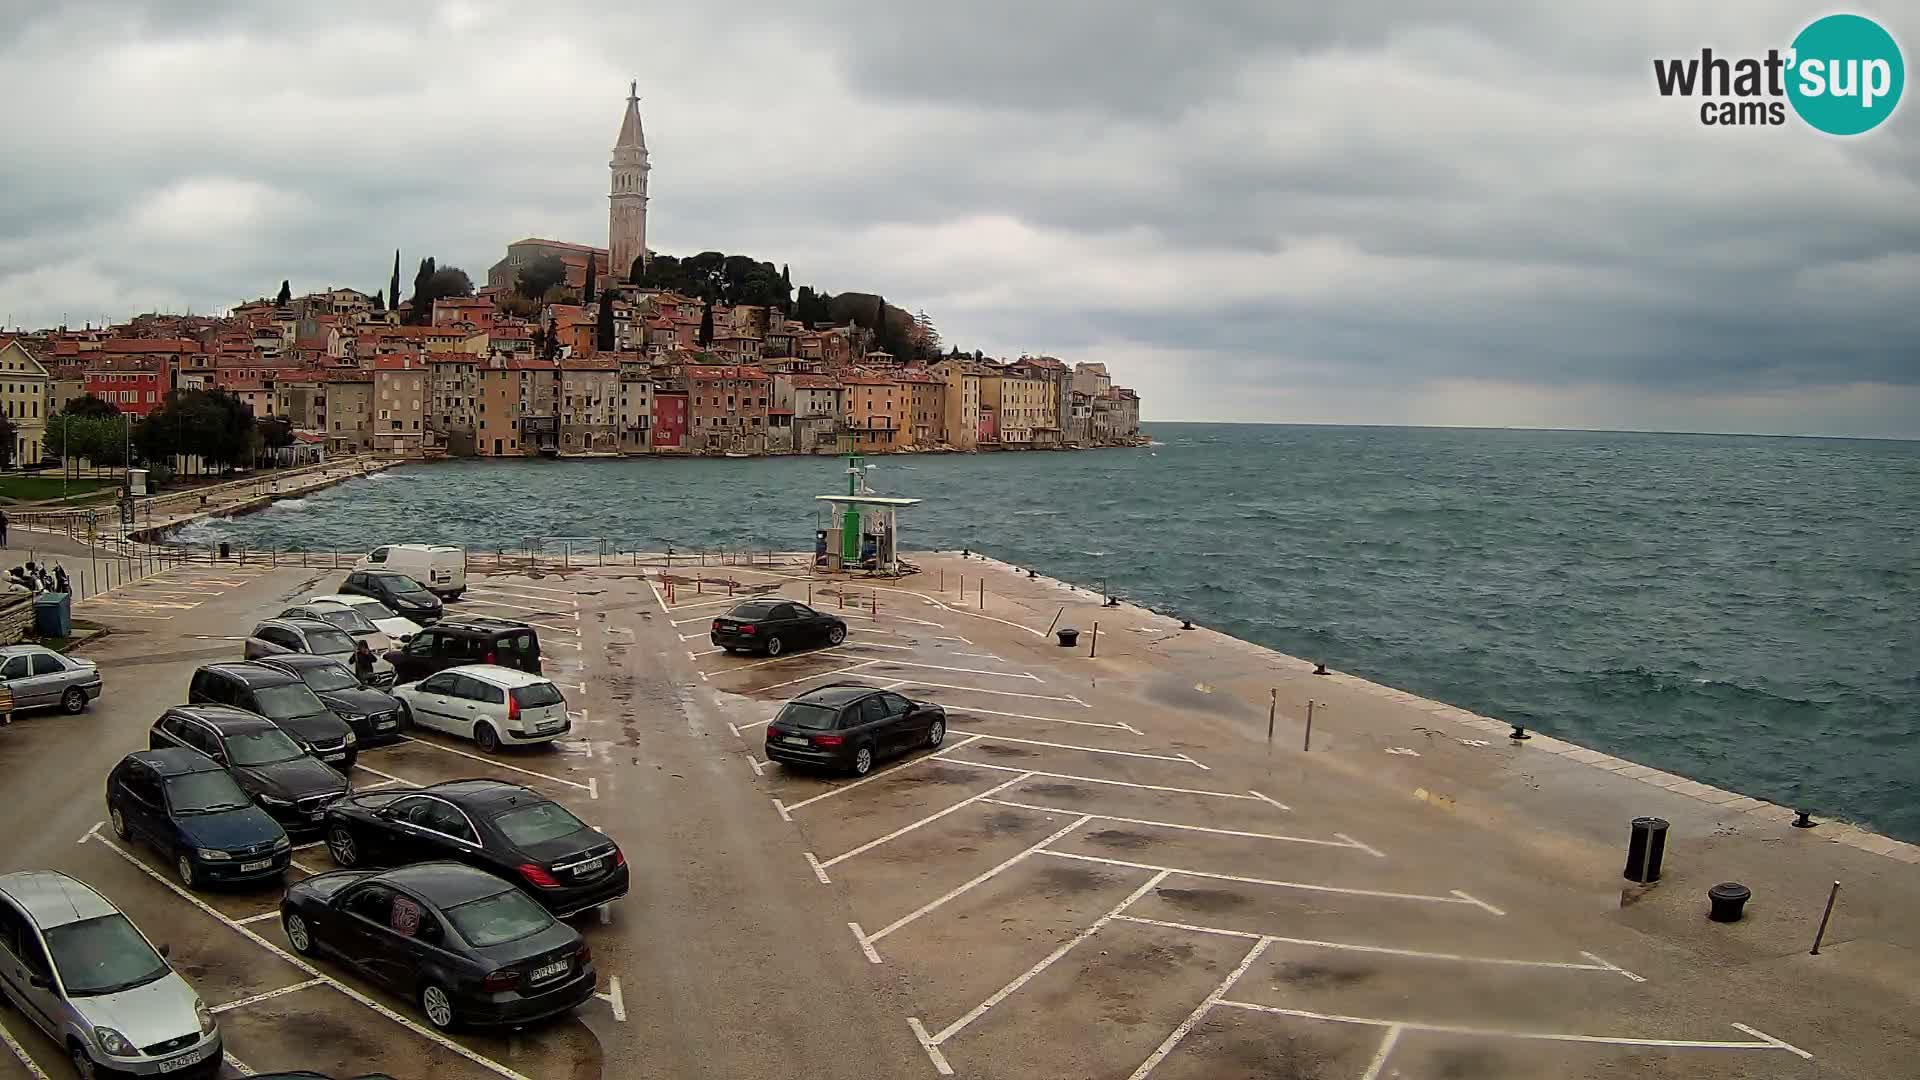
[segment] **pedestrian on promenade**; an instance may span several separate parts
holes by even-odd
[[[0,511],[0,547],[4,547],[7,541],[7,536],[9,520],[8,517],[4,511]]]
[[[352,661],[356,677],[363,683],[369,681],[374,670],[375,658],[366,640],[362,639],[357,641]]]

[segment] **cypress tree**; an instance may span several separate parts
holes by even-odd
[[[287,279],[283,281],[279,291],[276,302],[278,307],[287,307],[291,300],[290,283]]]
[[[788,265],[783,263],[782,266],[781,275],[783,286],[789,290],[792,288]]]
[[[596,348],[602,352],[613,352],[617,346],[615,338],[615,323],[613,310],[614,292],[610,287],[600,296],[598,318],[596,329],[597,335]]]
[[[597,256],[590,254],[582,295],[583,303],[595,296]]]
[[[702,319],[699,330],[698,343],[704,347],[711,343],[713,332],[712,300],[710,298],[703,307]]]
[[[400,288],[400,250],[396,249],[393,262],[392,273],[387,294],[390,304],[396,308],[399,304],[401,295]]]
[[[386,310],[385,294],[384,290],[376,290],[374,309],[382,311]]]

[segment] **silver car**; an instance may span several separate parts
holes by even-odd
[[[293,617],[280,617],[259,622],[244,644],[244,659],[253,660],[291,653],[301,653],[326,656],[352,668],[356,641],[350,633],[320,619]],[[390,688],[395,682],[394,666],[376,651],[376,658],[367,684],[378,689]]]
[[[57,707],[70,714],[82,713],[89,702],[99,697],[103,688],[102,677],[93,661],[66,656],[38,645],[0,646],[0,686],[11,692],[12,712],[26,709]]]
[[[53,871],[27,871],[0,876],[0,991],[54,1042],[67,1048],[78,1076],[88,1080],[112,1069],[113,1075],[213,1077],[221,1065],[222,1043],[215,1019],[196,993],[124,914],[87,885]]]

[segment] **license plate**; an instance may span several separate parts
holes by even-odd
[[[161,1063],[158,1067],[159,1073],[170,1073],[199,1063],[207,1058],[211,1054],[212,1046],[202,1048],[187,1055]]]
[[[344,752],[321,755],[324,762],[339,762],[344,760],[345,756]]]
[[[806,737],[792,735],[783,737],[782,742],[790,745],[805,746],[811,745],[810,740]]]
[[[308,815],[309,820],[314,821],[319,821],[324,818],[325,810],[319,810],[311,811]]]
[[[242,872],[249,872],[267,869],[273,865],[273,861],[269,859],[241,863],[239,870]]]
[[[601,865],[602,861],[601,857],[590,860],[581,862],[574,865],[573,872],[577,875],[582,875],[590,873],[597,870]]]
[[[537,968],[531,974],[531,981],[540,981],[561,975],[567,972],[570,963],[563,960]]]
[[[376,725],[376,730],[386,731],[395,729],[399,726],[397,720],[382,721]]]

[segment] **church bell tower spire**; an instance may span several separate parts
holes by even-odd
[[[609,221],[610,280],[631,280],[635,261],[646,258],[646,223],[650,166],[639,109],[636,81],[631,84],[625,112],[612,154]]]

